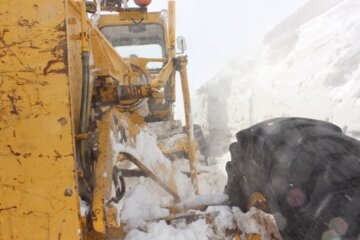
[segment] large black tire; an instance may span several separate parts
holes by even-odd
[[[312,240],[331,239],[324,236],[331,235],[339,235],[339,239],[358,239],[360,232],[360,142],[342,134],[341,128],[329,123],[315,120],[298,118],[279,118],[266,121],[237,133],[237,142],[231,144],[230,149],[232,160],[227,163],[228,182],[225,191],[229,196],[231,205],[240,207],[243,211],[247,211],[248,200],[253,193],[258,192],[263,194],[267,199],[270,210],[274,215],[284,239],[298,240]]]

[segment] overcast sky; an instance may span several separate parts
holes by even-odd
[[[189,61],[188,70],[191,92],[193,92],[229,64],[235,59],[239,59],[243,55],[253,49],[262,41],[262,37],[285,18],[294,12],[300,7],[305,4],[308,0],[177,0],[177,34],[186,37],[188,49],[186,53],[189,57]],[[149,11],[156,11],[167,8],[167,0],[152,0],[152,4],[149,7]],[[182,98],[178,98],[177,106],[181,107]],[[178,107],[176,115],[182,117],[178,112]],[[179,96],[181,92],[177,91]]]
[[[250,48],[254,48],[258,42],[261,42],[262,36],[278,23],[295,11],[307,2],[307,0],[200,0],[177,0],[177,35],[182,35],[186,38],[188,49],[186,53],[189,57],[189,73],[190,85],[192,92],[194,91],[211,78],[235,58],[240,58],[243,52]],[[167,8],[167,0],[152,0],[149,10],[157,10]]]

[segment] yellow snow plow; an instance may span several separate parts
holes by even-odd
[[[118,210],[114,205],[124,197],[124,176],[146,176],[155,181],[171,198],[174,206],[184,198],[184,183],[190,182],[171,161],[185,156],[188,161],[192,192],[198,194],[196,154],[201,148],[195,139],[190,115],[191,111],[186,65],[187,56],[176,53],[175,24],[175,1],[168,1],[168,11],[148,12],[146,7],[151,1],[136,1],[139,7],[128,8],[127,3],[119,0],[97,2],[77,0],[40,0],[20,1],[6,0],[0,2],[0,150],[0,239],[99,239],[122,238],[124,234],[124,226],[117,221]],[[180,73],[187,125],[183,128],[181,122],[174,120],[175,84],[176,71]],[[181,51],[185,50],[186,44],[184,38],[178,38],[178,45]],[[86,213],[81,213],[80,202],[86,202],[89,209]],[[177,208],[169,206],[173,213],[177,212]]]

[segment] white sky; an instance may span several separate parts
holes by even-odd
[[[233,60],[239,58],[251,49],[255,48],[257,43],[261,42],[263,36],[284,19],[308,1],[306,0],[210,0],[177,0],[177,34],[186,37],[188,50],[185,52],[189,57],[188,72],[191,92],[193,92],[210,79]],[[160,9],[167,9],[167,0],[153,0],[148,11],[157,11]],[[178,91],[178,97],[176,113],[178,117],[182,118],[181,102],[180,91]]]
[[[277,24],[307,2],[307,0],[224,0],[220,1],[212,0],[177,0],[177,35],[182,35],[186,38],[188,50],[185,52],[189,57],[188,73],[189,72],[190,87],[193,92],[231,62],[233,59],[241,57],[242,53],[250,48],[255,47],[257,43],[262,40],[262,36],[273,28]],[[148,10],[153,11],[167,8],[167,0],[153,0]]]

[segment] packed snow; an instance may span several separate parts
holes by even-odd
[[[169,225],[164,221],[153,223],[148,224],[146,232],[135,229],[131,230],[126,236],[125,240],[140,240],[138,239],[147,240],[166,240],[170,239],[175,240],[187,240],[191,239],[202,240],[207,240],[207,233],[209,230],[205,220],[200,220],[189,224],[184,224],[180,226],[175,227],[171,225]]]
[[[218,240],[233,239],[236,227],[240,230],[242,239],[245,239],[245,234],[262,234],[263,239],[274,239],[273,236],[281,239],[272,215],[266,214],[257,209],[253,208],[248,213],[243,213],[240,209],[235,207],[232,209],[226,206],[210,206],[203,212],[194,210],[180,215],[177,219],[167,223],[165,218],[170,216],[169,211],[165,208],[160,206],[158,196],[153,193],[157,191],[155,184],[151,188],[145,187],[144,181],[152,181],[149,179],[143,180],[140,183],[134,186],[127,194],[121,215],[121,222],[126,224],[126,240],[140,239],[149,240],[204,240],[211,239]],[[215,195],[207,195],[188,200],[180,206],[183,207],[195,207],[196,204],[207,204],[211,202],[216,202],[223,203],[228,198],[223,194],[217,194]],[[213,221],[208,222],[206,217],[209,215],[214,217]]]
[[[264,232],[259,224],[257,215],[265,214],[258,210],[244,214],[238,209],[231,209],[226,206],[221,206],[227,204],[228,196],[222,193],[226,182],[225,165],[226,157],[222,163],[217,166],[204,166],[198,163],[201,196],[194,196],[194,191],[189,179],[186,175],[189,171],[188,159],[179,159],[175,161],[171,161],[158,150],[156,146],[158,142],[155,135],[152,135],[152,130],[144,128],[136,137],[136,141],[130,140],[123,142],[116,138],[116,134],[112,133],[112,138],[115,152],[129,152],[138,158],[150,168],[154,168],[159,163],[170,165],[169,169],[179,169],[173,173],[179,192],[183,192],[181,203],[175,203],[169,194],[150,178],[138,177],[126,179],[127,189],[124,199],[117,204],[113,203],[113,205],[120,213],[117,220],[119,224],[124,224],[126,233],[126,239],[155,239],[159,240],[172,239],[176,240],[189,239],[199,240],[206,239],[233,239],[237,225],[243,235],[247,233],[251,234]],[[181,212],[175,216],[170,213],[169,207],[177,207]],[[85,215],[88,208],[86,202],[82,202],[81,206],[82,214]],[[187,209],[194,209],[210,205],[205,211],[195,210],[188,211]],[[247,225],[241,225],[241,218],[246,219]],[[271,222],[265,225],[274,225],[274,219],[267,219]],[[165,221],[170,218],[173,219],[169,222]],[[214,220],[208,222],[209,217]],[[149,160],[158,161],[150,163]]]
[[[184,175],[180,173],[172,162],[166,157],[164,155],[158,147],[157,144],[158,144],[157,140],[156,135],[153,135],[150,129],[144,127],[137,135],[135,142],[130,139],[126,142],[122,142],[118,139],[115,139],[115,135],[113,132],[111,137],[114,145],[114,151],[118,153],[123,152],[129,153],[139,160],[150,170],[158,177],[164,182],[169,184],[168,188],[169,187],[176,192],[177,192],[180,198],[183,199],[193,196],[195,194],[194,189],[189,179]],[[114,159],[115,164],[116,159]]]
[[[161,201],[151,196],[155,193],[152,193],[145,185],[140,183],[132,188],[127,194],[121,214],[120,218],[123,223],[131,222],[129,221],[133,220],[144,219],[160,218],[169,216],[169,210],[165,208],[161,208],[160,205]]]
[[[222,193],[217,193],[219,194],[204,194],[187,199],[177,205],[177,207],[181,208],[182,209],[190,209],[195,208],[198,206],[208,205],[212,204],[219,205],[226,204],[227,200],[228,202],[228,197],[227,195]]]

